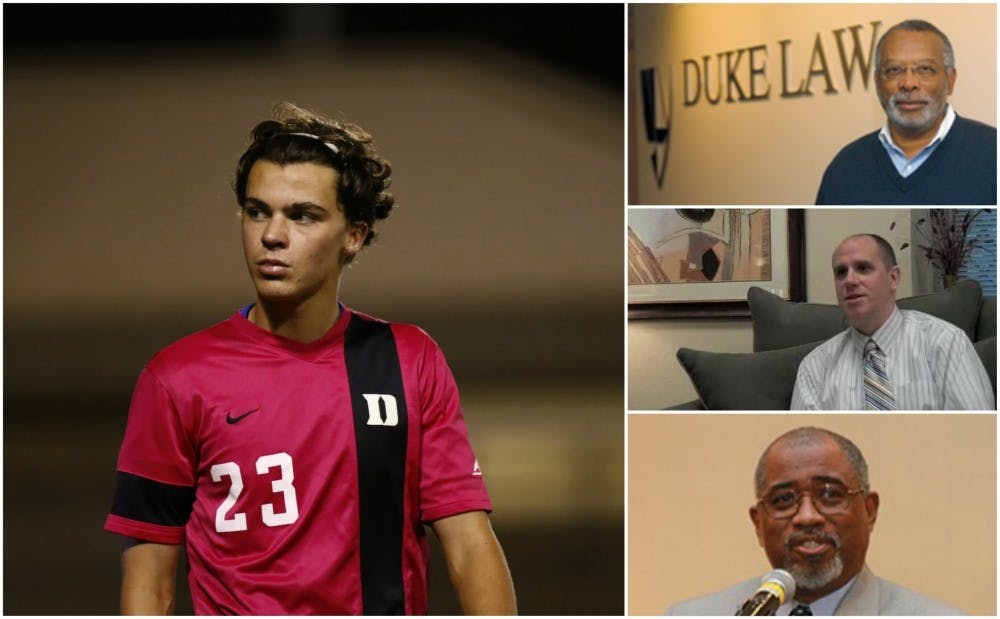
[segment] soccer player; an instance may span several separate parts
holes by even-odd
[[[517,610],[509,570],[486,513],[493,509],[467,437],[455,382],[438,346],[415,326],[386,323],[347,308],[337,300],[341,272],[375,236],[374,223],[388,216],[395,200],[387,191],[391,166],[377,154],[370,135],[355,125],[335,122],[287,103],[252,130],[252,143],[238,162],[234,187],[241,214],[245,257],[257,299],[223,322],[169,345],[152,359],[138,377],[118,462],[117,489],[105,529],[125,536],[121,601],[123,614],[166,614],[173,610],[181,543],[186,544],[191,595],[197,614],[425,614],[427,610],[427,524],[438,535],[463,611],[472,614],[511,614]]]

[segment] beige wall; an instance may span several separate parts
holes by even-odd
[[[719,352],[752,352],[752,329],[749,319],[700,319],[696,320],[634,320],[628,322],[628,405],[631,410],[655,410],[696,399],[696,392],[675,356],[677,348],[683,347]],[[805,213],[807,301],[819,303],[836,303],[830,270],[830,258],[837,243],[850,234],[865,232],[881,234],[897,248],[910,240],[906,209],[849,209],[809,208]],[[910,249],[896,253],[904,271],[898,293],[899,297],[911,296],[913,288],[907,267]],[[894,220],[898,223],[891,233],[888,228]]]
[[[765,555],[758,545],[747,512],[753,501],[752,473],[761,452],[776,436],[799,425],[816,425],[843,434],[859,445],[869,464],[872,489],[880,493],[881,505],[868,556],[868,564],[879,576],[978,615],[996,615],[996,417],[992,415],[631,415],[628,420],[628,611],[632,614],[662,614],[668,605],[712,592],[769,570]]]
[[[684,370],[675,356],[678,348],[683,347],[720,352],[752,352],[752,333],[749,320],[729,320],[693,319],[689,320],[654,320],[628,321],[628,405],[630,410],[656,410],[697,399],[697,395]]]
[[[876,36],[900,21],[913,17],[929,20],[947,34],[954,47],[958,77],[951,101],[958,113],[996,126],[996,8],[994,4],[645,4],[633,6],[634,49],[629,79],[629,98],[631,119],[632,175],[638,175],[637,195],[629,199],[640,204],[745,204],[808,204],[814,201],[823,170],[838,150],[849,142],[880,127],[885,120],[870,75],[863,87],[856,69],[848,92],[833,30],[859,25],[864,57],[868,60],[874,21],[882,21]],[[683,105],[683,61],[717,53],[766,44],[767,71],[756,78],[761,91],[765,82],[772,84],[769,100],[710,105],[703,99],[691,107]],[[666,97],[668,75],[674,75],[668,164],[663,188],[658,190],[649,160],[653,147],[646,139],[639,101],[638,70],[653,66],[659,69]],[[837,94],[826,95],[823,77],[812,78],[812,97],[781,98],[781,40],[791,40],[786,52],[789,91],[805,77],[818,33]],[[745,52],[735,70],[746,90],[750,59]],[[760,67],[766,60],[760,51],[753,62]]]

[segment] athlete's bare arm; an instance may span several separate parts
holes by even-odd
[[[180,546],[154,543],[129,539],[122,554],[123,576],[121,590],[121,611],[123,615],[166,615],[174,613],[177,568],[180,554]]]
[[[440,519],[431,524],[442,545],[452,583],[457,592],[464,613],[471,615],[512,615],[517,613],[513,584],[504,554],[493,531],[487,514],[482,511],[474,511]]]

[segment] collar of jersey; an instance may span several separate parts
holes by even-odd
[[[330,350],[330,347],[341,343],[353,312],[339,302],[340,314],[338,318],[325,335],[317,340],[310,342],[303,342],[272,333],[254,324],[239,311],[232,317],[232,323],[241,334],[257,343],[270,348],[278,349],[309,360],[314,360]]]

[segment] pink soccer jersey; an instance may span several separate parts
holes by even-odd
[[[439,348],[420,328],[386,323],[344,308],[338,321],[321,340],[304,344],[261,330],[239,313],[219,324],[174,343],[155,356],[138,378],[118,463],[118,484],[106,530],[158,543],[187,543],[190,588],[196,614],[425,614],[427,609],[427,546],[424,523],[463,512],[492,509],[468,439],[454,380]]]

